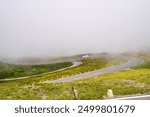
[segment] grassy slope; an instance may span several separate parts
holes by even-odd
[[[105,67],[114,65],[119,63],[123,61],[119,60],[109,59],[104,59],[102,58],[100,59],[88,60],[84,60],[82,65],[81,65],[77,67],[66,70],[56,73],[54,73],[37,78],[35,78],[20,80],[16,81],[0,82],[0,88],[1,92],[0,95],[0,99],[72,99],[71,88],[72,85],[75,85],[77,88],[79,84],[79,86],[86,91],[84,84],[86,83],[79,83],[82,81],[72,82],[74,83],[56,84],[44,84],[40,83],[41,81],[49,79],[55,79],[60,77],[58,76],[66,76],[76,74],[80,72],[85,72],[93,70],[98,69]],[[85,94],[87,93],[83,93],[81,94]],[[89,90],[91,89],[86,89]],[[87,84],[86,86],[88,86]],[[81,97],[80,99],[82,99]]]
[[[66,70],[59,72],[47,75],[45,75],[39,78],[41,80],[46,80],[44,79],[51,80],[58,79],[63,77],[64,78],[70,76],[72,76],[78,74],[87,72],[92,71],[98,69],[104,68],[105,67],[110,66],[121,63],[122,62],[124,62],[120,60],[108,59],[101,58],[97,59],[89,59],[81,61],[84,62],[80,65],[71,69]]]
[[[59,69],[71,66],[73,64],[70,62],[65,62],[63,63],[50,64],[44,65],[16,65],[8,64],[0,63],[0,79],[11,78],[19,77],[28,76],[40,74],[42,73],[54,71]]]

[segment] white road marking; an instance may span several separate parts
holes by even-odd
[[[143,98],[149,97],[150,99],[150,95],[142,95],[138,96],[126,97],[117,98],[109,99],[112,100],[123,100],[130,99]]]

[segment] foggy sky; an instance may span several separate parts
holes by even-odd
[[[150,0],[0,0],[0,57],[9,57],[44,56],[54,56],[74,54],[92,52],[96,52],[111,51],[115,52],[126,51],[131,51],[138,50],[142,48],[150,47]]]

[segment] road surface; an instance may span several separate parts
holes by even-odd
[[[0,79],[0,81],[7,81],[18,80],[25,79],[29,78],[40,77],[44,75],[51,74],[49,73],[54,73],[62,71],[68,69],[78,66],[83,63],[81,62],[71,62],[74,64],[72,66],[60,69],[53,71],[40,74],[30,76],[20,77],[16,78],[12,78]]]
[[[127,69],[132,67],[137,66],[144,63],[144,61],[142,59],[134,57],[124,56],[120,56],[116,55],[118,56],[112,55],[105,55],[102,57],[107,58],[113,58],[125,60],[128,62],[122,64],[110,67],[105,68],[98,70],[93,71],[81,74],[75,75],[76,76],[71,76],[66,78],[62,78],[55,80],[50,81],[46,81],[46,83],[59,83],[70,82],[72,81],[84,79],[97,76],[104,74],[115,72]],[[103,56],[98,56],[101,57]]]
[[[99,54],[94,54],[96,55],[91,55],[90,59],[101,58],[108,58],[119,59],[126,60],[127,62],[122,64],[110,67],[105,68],[98,70],[93,71],[81,74],[75,75],[76,76],[72,76],[65,78],[61,78],[57,80],[45,81],[47,83],[58,83],[69,82],[71,81],[84,79],[100,75],[108,73],[116,72],[119,71],[130,68],[131,67],[137,66],[144,63],[144,61],[142,59],[133,57],[125,56],[116,55],[106,54],[107,55]],[[65,68],[51,72],[49,72],[37,75],[30,76],[24,77],[12,78],[4,79],[0,79],[0,81],[5,81],[18,80],[30,78],[38,77],[48,74],[60,71],[64,71],[63,70],[78,66],[79,65],[83,62],[81,62],[82,59],[81,58],[77,58],[77,59],[70,60],[70,62],[73,62],[73,66]]]
[[[138,96],[133,96],[125,97],[110,99],[113,100],[150,100],[150,95],[140,95]]]

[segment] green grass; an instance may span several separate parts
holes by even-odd
[[[78,99],[103,99],[103,96],[105,96],[108,89],[112,89],[114,93],[115,96],[125,95],[136,94],[142,94],[150,92],[150,70],[141,69],[139,70],[135,70],[118,72],[104,75],[85,80],[75,81],[69,83],[51,84],[44,84],[40,83],[36,80],[35,79],[14,81],[5,82],[1,82],[0,88],[1,92],[0,95],[0,99],[72,99],[72,92],[71,87],[74,86],[74,88],[78,90]]]
[[[45,79],[48,80],[53,80],[58,79],[63,77],[64,78],[70,76],[72,76],[78,74],[87,72],[103,68],[114,65],[119,64],[123,62],[124,62],[124,61],[117,59],[111,59],[100,58],[96,59],[87,59],[82,61],[82,64],[76,67],[62,71],[46,75],[42,76],[38,78],[35,79],[42,81],[45,81]]]
[[[135,69],[150,69],[150,61],[145,61],[145,63],[139,66],[135,67]]]
[[[0,82],[0,88],[1,92],[0,95],[0,99],[50,99],[54,100],[59,99],[57,100],[63,99],[67,99],[71,100],[73,96],[71,88],[73,86],[78,92],[78,99],[104,99],[102,98],[106,96],[106,93],[108,89],[112,89],[114,93],[115,96],[119,96],[135,94],[141,94],[150,93],[150,68],[149,59],[145,59],[146,61],[144,64],[134,68],[131,70],[126,70],[119,72],[111,73],[79,81],[74,81],[67,83],[51,84],[53,83],[45,84],[40,81],[42,81],[54,79],[56,79],[62,76],[67,78],[67,75],[72,75],[76,73],[88,71],[105,67],[120,63],[121,61],[117,60],[105,59],[95,59],[93,60],[84,60],[82,65],[79,66],[74,68],[69,69],[59,72],[46,75],[37,78],[33,78],[21,80]]]
[[[49,79],[54,79],[59,78],[56,76],[67,75],[73,75],[73,73],[86,72],[93,70],[98,69],[109,66],[115,65],[124,62],[120,60],[109,59],[105,59],[99,58],[101,59],[96,59],[90,60],[92,59],[84,60],[83,62],[80,66],[66,70],[56,73],[48,74],[50,75],[45,75],[40,77],[27,79],[22,80],[10,81],[1,81],[0,84],[0,88],[1,92],[0,95],[0,99],[72,99],[72,95],[71,86],[74,85],[77,87],[81,85],[81,89],[78,91],[82,92],[82,90],[85,86],[83,85],[86,83],[81,83],[78,80],[76,86],[74,83],[56,84],[45,84],[41,83],[41,81]],[[88,87],[87,91],[88,90],[92,92],[90,93],[94,93],[92,89],[91,91]],[[84,93],[81,94],[86,95],[86,88]],[[82,99],[83,96],[79,98]],[[86,85],[87,86],[88,86],[87,82]],[[94,83],[93,85],[95,85]],[[89,97],[88,99],[90,99]]]
[[[62,63],[51,64],[41,65],[16,65],[8,64],[0,63],[0,79],[10,78],[14,78],[19,77],[28,76],[40,74],[42,73],[54,71],[59,69],[71,66],[73,64],[70,62],[66,62]]]

